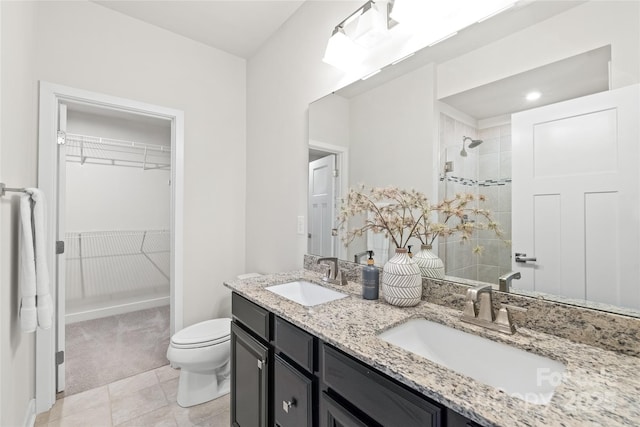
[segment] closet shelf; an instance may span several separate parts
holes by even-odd
[[[85,135],[66,133],[66,161],[69,162],[107,165],[142,168],[144,170],[171,170],[171,148],[167,146],[106,138]]]

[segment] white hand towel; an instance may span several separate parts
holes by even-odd
[[[53,305],[50,293],[49,274],[47,264],[45,224],[45,199],[43,194],[40,190],[33,188],[27,189],[30,193],[34,202],[33,209],[33,223],[35,247],[36,290],[36,301],[38,324],[41,328],[46,329],[50,328],[52,324]]]
[[[20,200],[21,234],[20,244],[21,288],[22,298],[20,310],[21,328],[23,332],[34,332],[37,326],[46,329],[52,326],[53,306],[49,288],[49,278],[46,260],[44,216],[44,197],[38,189],[28,188],[26,194],[22,195]]]
[[[36,274],[34,245],[32,229],[32,218],[31,195],[26,193],[20,196],[20,229],[19,252],[21,296],[20,314],[21,330],[26,333],[35,331],[37,326],[36,293]]]

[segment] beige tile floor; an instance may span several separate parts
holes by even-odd
[[[162,367],[57,400],[51,410],[38,416],[34,427],[86,427],[103,427],[120,426],[124,427],[163,426],[195,426],[226,427],[230,426],[229,404],[229,394],[217,399],[206,403],[188,408],[182,408],[176,404],[176,399],[179,371],[167,366]]]

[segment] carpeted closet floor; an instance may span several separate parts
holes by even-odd
[[[103,318],[74,323],[66,326],[66,384],[64,397],[88,390],[168,364],[166,353],[170,340],[169,323],[169,305]]]

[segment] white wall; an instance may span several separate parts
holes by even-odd
[[[309,105],[308,121],[309,131],[309,142],[319,142],[344,147],[349,147],[350,143],[349,139],[350,127],[349,100],[333,93],[314,102]]]
[[[144,171],[136,168],[73,163],[67,163],[66,230],[72,232],[127,230],[169,230],[170,200],[169,171],[155,170]]]
[[[36,185],[37,149],[37,81],[41,80],[183,110],[185,114],[184,326],[215,316],[229,314],[229,293],[221,282],[245,271],[245,240],[246,124],[245,60],[239,58],[125,16],[91,2],[2,2],[2,180],[16,186]],[[21,425],[29,399],[33,397],[34,346],[32,337],[18,335],[16,314],[17,303],[15,243],[16,230],[15,205],[2,199],[1,305],[2,317],[2,425]]]
[[[35,79],[35,48],[36,44],[35,25],[36,8],[34,3],[0,2],[1,14],[1,97],[2,109],[0,137],[0,181],[11,187],[27,187],[36,185],[37,157],[37,83]],[[0,397],[0,426],[19,426],[24,424],[29,402],[35,396],[35,334],[21,334],[18,318],[19,297],[17,244],[18,234],[18,196],[8,192],[0,201]]]
[[[612,88],[617,88],[639,82],[640,76],[640,35],[638,27],[638,16],[640,16],[640,1],[592,1],[571,9],[559,15],[466,54],[453,59],[438,66],[438,88],[437,95],[439,99],[456,93],[594,49],[608,44],[612,44]]]

